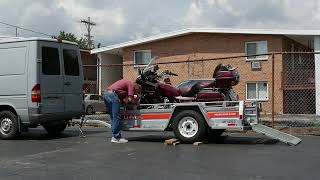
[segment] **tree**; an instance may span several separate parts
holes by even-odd
[[[77,43],[80,49],[90,49],[87,46],[87,41],[86,39],[82,37],[78,39],[75,34],[71,33],[67,33],[64,31],[60,31],[58,36],[56,37],[60,39],[69,41]]]
[[[87,47],[87,43],[88,44],[86,39],[82,37],[77,41],[77,42],[80,48],[83,49],[88,49]]]

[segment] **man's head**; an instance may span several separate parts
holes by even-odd
[[[142,89],[141,85],[140,85],[136,83],[134,83],[134,89],[135,95],[140,95],[141,93]]]

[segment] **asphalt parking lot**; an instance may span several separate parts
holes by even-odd
[[[77,129],[69,128],[63,134],[53,138],[47,136],[41,128],[30,131],[17,140],[1,141],[0,146],[0,179],[34,180],[49,179],[69,180],[78,179],[88,180],[101,179],[173,179],[195,180],[200,179],[282,179],[319,179],[320,150],[320,137],[314,136],[304,136],[301,144],[295,147],[289,146],[262,136],[234,134],[225,135],[221,138],[208,144],[197,146],[186,144],[181,144],[177,146],[164,146],[163,141],[168,138],[172,137],[171,133],[152,133],[130,132],[124,134],[131,141],[127,144],[110,144],[110,129],[100,128],[87,128],[87,138],[79,138]]]

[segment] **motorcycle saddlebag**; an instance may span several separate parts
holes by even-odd
[[[201,91],[197,94],[196,101],[199,102],[203,102],[220,101],[224,101],[225,97],[222,93],[215,91]]]

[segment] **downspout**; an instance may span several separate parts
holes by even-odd
[[[97,82],[98,94],[101,95],[102,89],[101,84],[101,80],[102,76],[101,71],[102,70],[101,67],[102,63],[101,58],[101,53],[98,53],[97,58],[97,69],[98,73],[97,74]]]
[[[315,55],[314,53],[315,65],[315,93],[316,115],[320,116],[320,54],[316,54],[316,53],[320,53],[320,36],[314,36],[314,49]]]

